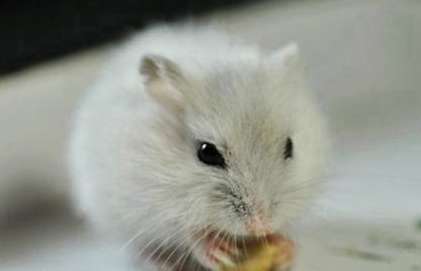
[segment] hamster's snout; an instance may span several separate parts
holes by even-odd
[[[231,208],[221,210],[225,216],[225,212],[232,212],[237,219],[236,222],[243,225],[239,227],[232,227],[232,233],[237,234],[255,236],[255,237],[267,235],[272,233],[270,209],[266,208],[265,199],[258,199],[254,196],[250,197],[248,195],[253,193],[245,192],[247,188],[236,189],[229,187],[226,185],[218,185],[215,189],[215,197],[212,199],[228,203],[227,205]],[[212,201],[213,205],[216,201]],[[241,232],[237,232],[240,230],[241,228]]]
[[[264,218],[263,219],[263,215],[257,214],[249,218],[246,223],[246,228],[250,235],[253,236],[258,237],[271,235],[273,232],[272,228],[268,220]]]

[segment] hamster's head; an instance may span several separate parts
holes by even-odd
[[[279,50],[273,55],[221,61],[197,71],[187,68],[163,56],[151,55],[144,57],[140,69],[148,94],[159,109],[160,119],[150,128],[155,130],[152,137],[158,137],[159,146],[152,146],[148,161],[152,170],[156,170],[155,189],[148,191],[150,197],[159,202],[155,215],[168,217],[165,223],[168,238],[179,238],[183,245],[192,250],[197,259],[208,267],[212,267],[212,261],[206,251],[210,239],[234,239],[282,232],[289,223],[307,207],[320,189],[324,173],[326,153],[326,134],[324,124],[316,105],[305,84],[296,46],[292,45]]]

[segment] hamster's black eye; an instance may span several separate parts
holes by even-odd
[[[293,158],[293,143],[290,137],[288,137],[285,144],[284,151],[284,160]]]
[[[198,159],[205,164],[212,166],[224,168],[226,167],[225,161],[223,157],[214,144],[207,142],[201,142],[198,144],[197,155]]]

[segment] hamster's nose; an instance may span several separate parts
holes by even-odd
[[[270,235],[273,232],[271,227],[267,220],[266,220],[260,215],[254,215],[247,221],[246,226],[246,228],[248,232],[252,235],[257,237]]]

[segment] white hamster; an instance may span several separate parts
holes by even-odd
[[[311,201],[319,190],[324,173],[328,142],[323,119],[306,85],[299,59],[297,46],[293,44],[270,53],[264,53],[257,46],[244,44],[211,27],[164,26],[160,25],[134,36],[127,44],[118,49],[102,75],[83,100],[75,116],[74,130],[70,146],[71,171],[74,179],[74,192],[77,205],[94,225],[106,232],[117,234],[121,240],[130,242],[150,270],[188,270],[187,266],[193,264],[201,269],[217,269],[207,245],[211,235],[220,239],[281,232]]]

